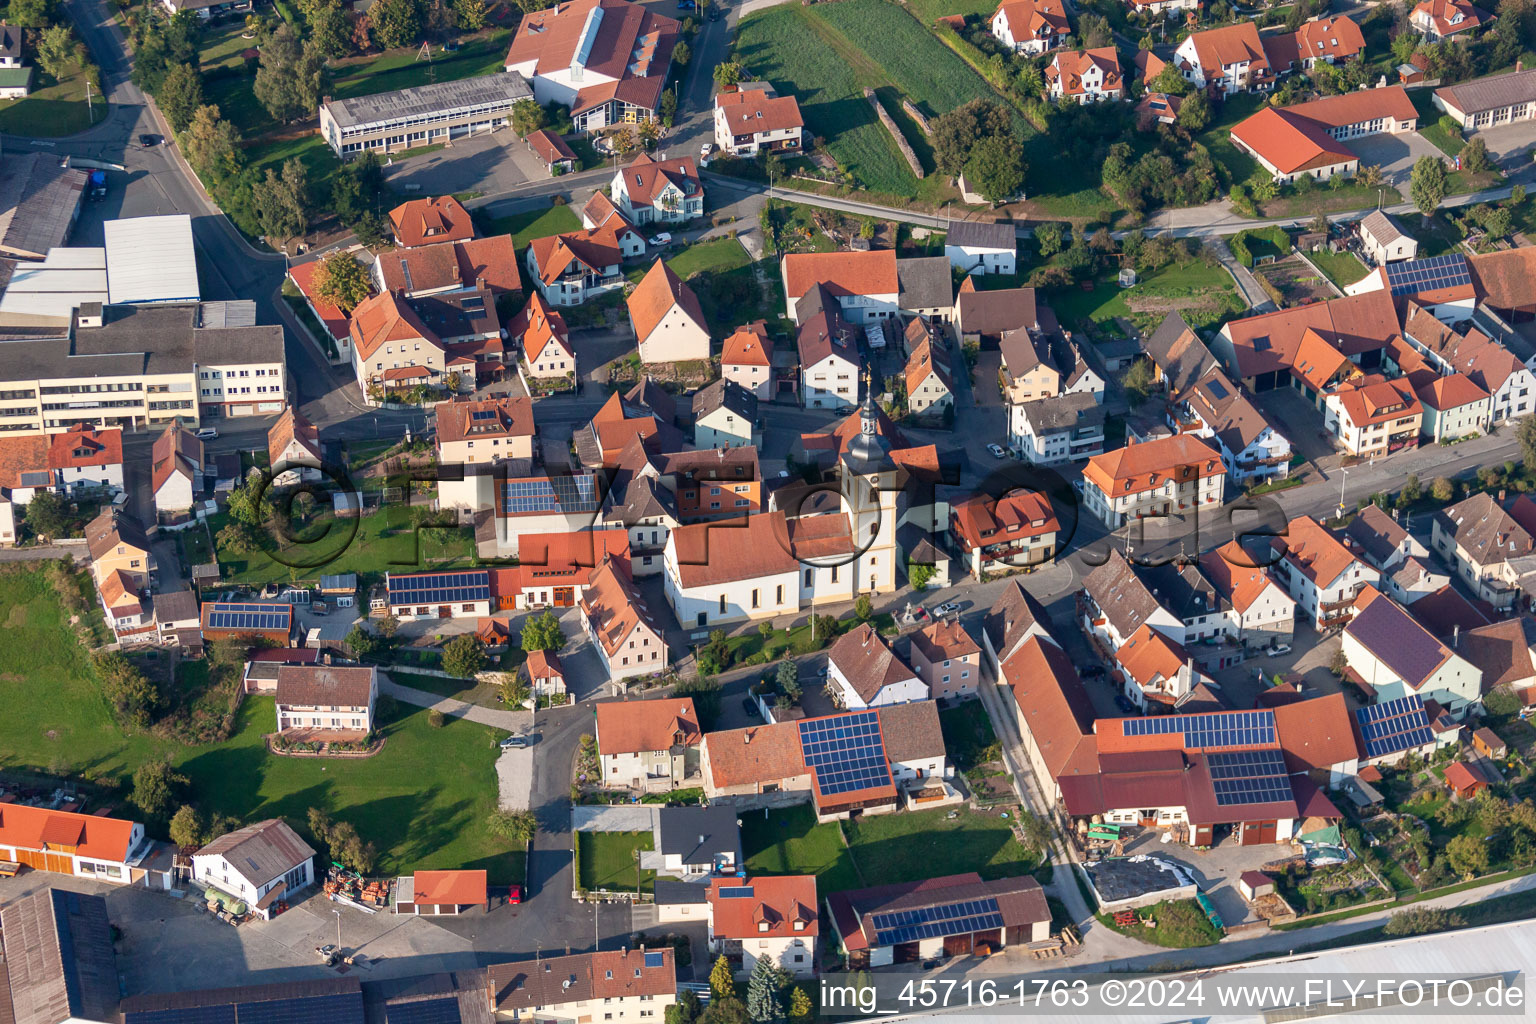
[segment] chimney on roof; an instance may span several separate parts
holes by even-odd
[[[1452,644],[1453,648],[1459,646],[1459,624],[1453,626],[1453,633]]]

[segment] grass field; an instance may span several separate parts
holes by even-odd
[[[570,206],[553,206],[547,209],[515,214],[490,221],[484,234],[489,236],[510,233],[517,248],[521,250],[533,239],[567,231],[581,230],[580,216]]]
[[[1370,272],[1353,253],[1346,252],[1337,254],[1326,251],[1307,253],[1308,258],[1337,286],[1341,289],[1364,278]]]
[[[940,17],[954,15],[988,17],[995,12],[997,5],[989,0],[905,0],[905,5],[927,23],[933,23]]]
[[[1259,166],[1252,157],[1238,150],[1231,142],[1230,131],[1233,126],[1255,113],[1267,104],[1267,97],[1246,93],[1232,96],[1222,101],[1208,127],[1195,138],[1209,150],[1214,160],[1227,170],[1233,182],[1246,182]]]
[[[427,567],[468,566],[472,563],[474,542],[469,529],[415,527],[403,509],[385,509],[354,520],[332,518],[325,512],[305,534],[312,542],[290,545],[279,552],[282,562],[263,551],[240,554],[220,548],[218,554],[225,581],[252,584],[290,580],[290,565],[301,579],[314,579],[323,573],[357,573],[363,576],[376,576],[385,571],[413,571]],[[222,513],[209,519],[215,538],[229,519]]]
[[[1111,929],[1167,948],[1189,948],[1214,944],[1222,938],[1193,899],[1173,901],[1167,901],[1137,911],[1138,923],[1130,928],[1117,925],[1109,915],[1097,914],[1099,921]],[[1148,920],[1155,923],[1153,927],[1147,927]]]
[[[332,65],[333,85],[331,94],[337,99],[368,95],[438,82],[445,82],[486,75],[503,70],[510,34],[507,30],[496,29],[462,41],[458,50],[449,52],[436,48],[429,60],[418,60],[418,46],[393,50],[372,58],[361,58],[337,62]]]
[[[244,38],[245,27],[243,19],[234,19],[225,23],[203,28],[199,53],[200,70],[205,72],[222,67],[239,67],[243,65],[242,53],[248,49],[255,49],[257,45],[255,38]]]
[[[585,889],[601,889],[634,891],[638,880],[641,892],[652,892],[654,884],[655,871],[638,869],[636,851],[653,849],[653,835],[649,832],[581,832],[579,840],[578,887]]]
[[[824,893],[859,888],[874,883],[861,877],[848,850],[844,845],[837,824],[818,824],[811,808],[807,804],[764,812],[752,811],[742,814],[742,845],[749,874],[784,874],[809,873],[817,875],[819,892]]]
[[[975,871],[987,880],[1027,874],[1041,866],[1039,855],[1018,842],[1010,829],[1014,818],[1003,819],[998,812],[976,812],[960,807],[869,816],[842,824],[860,873],[875,885],[914,881],[934,876],[937,866],[945,874]]]
[[[34,72],[31,92],[26,98],[0,101],[0,132],[30,137],[50,138],[72,135],[104,120],[108,112],[108,104],[96,93],[94,105],[94,121],[85,98],[85,81],[76,72],[57,82],[37,67]]]
[[[221,116],[232,124],[243,137],[254,137],[281,127],[256,98],[253,89],[253,78],[242,75],[232,75],[205,82],[204,87],[205,102],[217,106]]]
[[[1113,278],[1100,281],[1090,292],[1077,288],[1057,290],[1050,293],[1050,304],[1064,324],[1075,325],[1094,320],[1105,320],[1120,316],[1154,322],[1160,321],[1163,314],[1133,311],[1127,302],[1138,297],[1159,298],[1188,303],[1184,310],[1187,319],[1209,319],[1206,313],[1218,313],[1238,301],[1236,287],[1228,273],[1217,263],[1203,259],[1195,259],[1183,265],[1170,264],[1144,277],[1132,289],[1121,289]]]
[[[668,267],[682,279],[686,280],[700,273],[725,273],[750,266],[751,258],[738,240],[731,238],[719,238],[690,246],[666,262]]]

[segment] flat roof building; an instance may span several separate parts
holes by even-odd
[[[390,151],[453,140],[491,131],[509,123],[513,105],[520,100],[533,97],[533,91],[521,73],[508,72],[340,100],[326,99],[319,109],[320,133],[333,150],[344,159],[368,149]]]

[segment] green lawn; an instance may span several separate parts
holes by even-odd
[[[472,533],[466,528],[417,527],[402,508],[388,508],[357,519],[335,519],[325,512],[302,534],[311,540],[286,546],[277,552],[282,561],[263,551],[240,554],[220,547],[217,555],[227,582],[258,584],[290,580],[290,565],[299,579],[312,580],[320,575],[351,572],[374,578],[386,571],[407,572],[432,567],[468,567],[473,563],[474,543]],[[222,513],[209,519],[215,538],[229,519]]]
[[[1307,257],[1337,286],[1341,289],[1366,277],[1369,271],[1353,253],[1347,252],[1335,254],[1325,250],[1317,252],[1307,253]]]
[[[201,524],[182,531],[178,535],[182,543],[182,551],[185,563],[189,566],[207,563],[214,560],[214,556],[207,532]]]
[[[1433,89],[1415,89],[1408,92],[1419,116],[1419,134],[1447,155],[1452,156],[1459,154],[1465,143],[1459,132],[1453,134],[1442,131],[1438,122],[1445,113],[1435,107],[1433,101]]]
[[[1245,93],[1230,97],[1222,101],[1211,124],[1195,138],[1208,149],[1214,159],[1226,169],[1233,182],[1246,182],[1260,166],[1251,156],[1238,150],[1230,140],[1230,129],[1266,105],[1267,97]]]
[[[772,82],[781,94],[795,94],[810,134],[824,140],[828,154],[851,171],[865,189],[914,198],[919,185],[863,95],[858,74],[846,58],[825,41],[829,30],[799,5],[784,5],[754,14],[740,22],[735,54],[756,78]],[[902,15],[887,10],[881,18],[891,21]]]
[[[1288,186],[1285,193],[1276,198],[1259,204],[1262,216],[1271,219],[1310,216],[1320,212],[1327,213],[1370,209],[1384,200],[1386,206],[1401,201],[1401,195],[1390,185],[1380,187],[1351,183],[1335,189],[1322,182],[1304,191]]]
[[[393,50],[372,58],[358,58],[334,63],[332,67],[333,83],[331,94],[338,100],[438,82],[446,82],[495,73],[503,70],[510,34],[507,30],[493,29],[472,38],[463,39],[458,50],[449,52],[437,47],[429,60],[418,60],[419,46]]]
[[[949,15],[978,16],[985,19],[995,12],[997,5],[989,0],[907,0],[907,4],[924,22],[933,23],[940,17]]]
[[[653,891],[655,871],[639,870],[636,851],[653,849],[653,835],[649,832],[581,832],[577,841],[579,852],[578,888],[635,891],[637,879],[641,892]]]
[[[881,881],[877,878],[867,882],[860,874],[835,824],[817,824],[813,811],[807,804],[766,811],[750,811],[742,813],[742,844],[748,874],[816,874],[818,881],[818,891],[822,894],[858,888]]]
[[[1188,948],[1216,944],[1221,937],[1194,899],[1167,901],[1136,911],[1139,923],[1130,927],[1119,926],[1109,915],[1098,914],[1099,921],[1111,929],[1167,948]],[[1154,927],[1146,927],[1148,921],[1156,923]]]
[[[486,226],[485,235],[511,234],[517,249],[522,250],[533,239],[568,231],[577,231],[581,229],[580,216],[570,206],[561,205],[542,210],[524,212],[492,220]]]
[[[427,709],[398,704],[391,720],[379,722],[386,744],[377,756],[356,760],[283,757],[268,753],[262,736],[274,729],[274,709],[271,697],[248,697],[240,709],[236,731],[225,744],[181,750],[173,758],[179,771],[188,777],[204,812],[224,812],[246,822],[279,815],[304,832],[308,807],[319,806],[355,825],[363,838],[374,842],[380,851],[378,874],[394,874],[434,868],[485,868],[494,884],[522,881],[522,856],[511,853],[486,830],[485,821],[497,807],[496,743],[505,733],[464,720],[449,718],[441,728],[431,727]]]
[[[487,683],[481,683],[473,679],[462,679],[411,673],[409,669],[401,670],[385,667],[385,671],[391,680],[401,685],[493,709],[504,709],[506,705],[497,701],[498,686]],[[487,668],[494,668],[494,655],[487,664]]]
[[[256,98],[253,89],[253,78],[242,75],[232,75],[207,81],[204,85],[205,102],[218,107],[221,116],[235,127],[242,137],[250,138],[278,129],[280,125]]]
[[[1420,259],[1441,255],[1454,251],[1460,243],[1461,237],[1455,226],[1449,223],[1444,215],[1437,215],[1427,220],[1416,214],[1409,214],[1400,218],[1404,223],[1404,230],[1415,237],[1419,244],[1417,254]]]
[[[199,52],[200,69],[205,73],[219,67],[242,67],[244,62],[241,55],[246,49],[255,49],[257,45],[255,38],[243,38],[245,27],[243,19],[234,19],[220,25],[205,27],[202,31]]]
[[[938,713],[946,751],[957,771],[963,773],[995,755],[999,752],[992,749],[996,741],[994,729],[984,706],[980,700],[969,700]]]
[[[38,68],[34,71],[31,93],[24,99],[0,100],[0,132],[29,137],[52,138],[75,134],[105,119],[109,108],[98,92],[94,94],[94,120],[85,97],[85,81],[76,73],[58,82]]]
[[[1204,324],[1226,312],[1240,310],[1241,303],[1230,275],[1217,263],[1199,257],[1182,265],[1172,263],[1144,277],[1131,289],[1121,289],[1114,278],[1102,280],[1089,292],[1077,287],[1050,292],[1050,304],[1064,324],[1070,326],[1122,316],[1154,324],[1162,319],[1162,312],[1136,312],[1127,303],[1141,296],[1152,298],[1175,298],[1188,301],[1183,311],[1187,318]]]
[[[733,238],[718,238],[690,246],[666,261],[669,268],[681,278],[686,280],[700,273],[720,274],[750,266],[752,260],[739,241]]]
[[[936,875],[975,871],[988,880],[1031,873],[1042,865],[1038,854],[1019,843],[1012,833],[1013,811],[1006,820],[997,812],[975,812],[963,807],[867,816],[842,825],[861,875],[875,884],[915,881]]]

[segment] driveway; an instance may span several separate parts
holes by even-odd
[[[1388,182],[1399,183],[1408,181],[1413,163],[1422,156],[1443,157],[1443,153],[1434,145],[1415,132],[1402,134],[1382,133],[1362,138],[1347,140],[1346,144],[1349,149],[1358,155],[1362,166],[1380,165]]]
[[[433,193],[475,191],[492,193],[507,190],[526,183],[531,179],[525,164],[538,163],[509,126],[488,134],[463,140],[431,153],[388,164],[385,173],[387,184],[395,191]],[[544,171],[539,178],[549,177]]]
[[[1528,152],[1536,141],[1536,132],[1529,121],[1525,121],[1482,129],[1475,134],[1484,141],[1490,156],[1497,163],[1512,159],[1518,165],[1529,163]]]
[[[1259,393],[1256,397],[1260,408],[1274,420],[1293,448],[1314,464],[1335,454],[1335,450],[1330,436],[1324,436],[1323,414],[1298,392],[1288,386]]]

